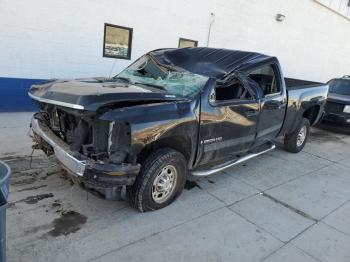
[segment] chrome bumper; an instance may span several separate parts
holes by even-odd
[[[68,171],[75,175],[82,177],[84,173],[86,166],[86,160],[81,160],[74,157],[68,146],[60,139],[48,128],[40,123],[38,120],[33,118],[31,124],[32,131],[38,135],[48,143],[53,149],[56,157]]]

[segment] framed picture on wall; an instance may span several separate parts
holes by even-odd
[[[133,29],[131,28],[114,25],[105,23],[104,28],[104,35],[103,52],[103,56],[106,57],[116,58],[123,59],[131,59],[132,37]]]
[[[198,41],[189,39],[181,38],[179,39],[178,48],[193,47],[197,47],[198,45]]]

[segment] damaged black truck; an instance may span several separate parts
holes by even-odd
[[[274,139],[283,135],[286,150],[295,153],[301,151],[307,140],[310,126],[318,122],[322,115],[329,87],[323,84],[284,78],[277,58],[257,53],[209,48],[185,48],[181,49],[163,49],[152,51],[141,57],[115,77],[71,80],[53,80],[30,87],[29,96],[38,102],[39,110],[34,116],[31,123],[35,148],[40,148],[49,155],[54,154],[63,167],[77,179],[84,188],[102,194],[108,199],[116,198],[125,186],[132,205],[140,211],[154,210],[167,206],[181,193],[188,175],[203,176],[213,174],[274,149]]]

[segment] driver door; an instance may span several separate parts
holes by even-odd
[[[250,147],[254,144],[257,130],[256,128],[260,112],[259,100],[250,88],[244,85],[242,81],[235,79],[229,85],[224,87],[218,86],[214,87],[208,95],[202,95],[200,128],[199,135],[199,156],[197,164],[202,165],[215,163],[218,164],[237,157],[241,153],[248,151]]]

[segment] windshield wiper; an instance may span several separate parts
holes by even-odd
[[[120,80],[124,82],[131,83],[131,80],[128,78],[124,77],[120,77],[117,76],[112,78],[114,80]]]
[[[163,90],[167,91],[166,90],[165,87],[154,84],[148,83],[136,82],[132,84],[136,84],[148,86]]]

